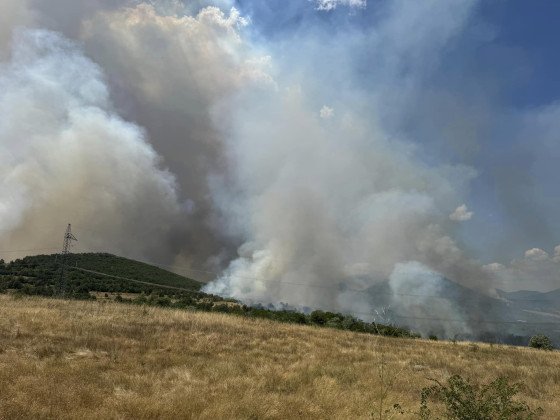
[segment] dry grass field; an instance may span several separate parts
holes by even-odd
[[[414,418],[412,412],[418,409],[421,388],[430,384],[428,378],[444,379],[456,373],[478,381],[488,381],[502,375],[528,385],[520,396],[533,407],[542,406],[547,419],[560,419],[560,352],[548,352],[512,347],[384,338],[335,330],[289,325],[222,315],[131,306],[109,302],[84,302],[0,296],[0,418],[79,418],[83,419],[152,418],[256,419],[329,418],[357,419],[370,418],[382,394],[380,366],[384,367],[385,383],[394,379],[385,404],[399,403],[409,412],[400,418]]]

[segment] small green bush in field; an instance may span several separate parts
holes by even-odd
[[[513,399],[520,389],[520,384],[510,384],[506,378],[499,378],[488,384],[480,386],[474,385],[457,374],[448,379],[447,384],[442,384],[436,380],[436,385],[422,389],[420,410],[419,415],[422,420],[435,419],[429,405],[430,399],[443,403],[445,409],[443,418],[451,420],[528,420],[540,418],[543,409],[531,410],[527,404]]]
[[[553,350],[554,348],[552,344],[550,339],[546,336],[544,335],[536,335],[532,337],[531,338],[529,342],[529,347],[546,350]]]

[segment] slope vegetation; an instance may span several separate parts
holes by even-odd
[[[248,306],[234,300],[208,294],[200,291],[201,283],[147,264],[108,254],[73,254],[67,255],[63,261],[60,255],[26,257],[6,264],[0,261],[0,293],[7,292],[30,296],[35,295],[54,296],[85,300],[106,299],[138,305],[159,306],[187,310],[197,310],[236,314],[240,316],[255,318],[264,318],[281,322],[325,326],[332,328],[398,337],[413,337],[417,335],[408,329],[395,326],[363,321],[351,315],[318,310],[305,314],[291,309],[277,310],[273,307]],[[63,263],[65,268],[64,276],[60,276]]]
[[[64,279],[67,287],[82,294],[91,291],[130,292],[151,292],[155,287],[140,283],[140,282],[160,284],[166,286],[195,291],[200,289],[201,283],[197,281],[148,264],[105,253],[69,254],[64,261],[68,267]],[[0,276],[3,277],[5,287],[12,287],[18,289],[21,284],[25,284],[39,292],[29,294],[43,294],[50,295],[49,290],[55,288],[60,280],[61,255],[46,255],[30,256],[4,264],[0,264]],[[117,276],[113,278],[94,273],[96,272]],[[134,283],[122,279],[129,278],[139,281]],[[5,284],[11,280],[15,280],[16,284]]]
[[[523,348],[390,338],[315,327],[276,323],[221,314],[194,312],[128,305],[102,301],[68,301],[33,297],[15,298],[3,295],[0,301],[0,418],[136,418],[198,418],[207,419],[230,418],[275,419],[298,418],[368,418],[381,399],[383,383],[393,382],[387,389],[386,406],[399,403],[405,411],[403,418],[415,418],[413,412],[418,410],[421,389],[431,383],[427,378],[442,380],[455,373],[484,383],[501,375],[526,384],[520,397],[534,407],[543,407],[546,418],[560,418],[560,353],[539,351]]]

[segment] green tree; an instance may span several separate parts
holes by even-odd
[[[514,399],[521,387],[520,383],[510,384],[506,378],[501,377],[485,385],[477,386],[458,375],[453,375],[448,380],[446,385],[434,380],[437,384],[430,387],[424,388],[421,395],[421,403],[419,415],[422,420],[437,419],[429,405],[430,399],[442,402],[445,408],[444,419],[455,420],[529,420],[539,418],[542,413],[542,409],[531,410],[526,403]]]
[[[546,350],[553,350],[554,348],[550,339],[550,338],[544,335],[536,335],[532,337],[531,338],[529,342],[529,347]]]

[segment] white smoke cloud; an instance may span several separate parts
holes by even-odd
[[[450,322],[445,320],[461,321],[466,318],[454,307],[455,303],[437,297],[442,296],[444,278],[441,274],[416,261],[396,264],[393,271],[389,277],[389,283],[392,293],[392,309],[400,315],[407,318],[396,319],[400,324],[412,321],[416,324],[415,330],[428,334],[432,332],[437,328],[439,333],[445,336],[452,336],[459,333],[466,334],[472,333],[467,323]],[[421,318],[429,318],[423,322]],[[435,318],[437,321],[431,320]]]
[[[467,221],[471,219],[474,213],[473,212],[468,210],[467,206],[464,204],[455,209],[449,216],[450,220],[461,222],[463,221]]]
[[[160,168],[160,159],[146,140],[141,128],[119,118],[113,111],[101,70],[81,53],[73,43],[52,32],[42,31],[21,31],[14,41],[11,61],[0,67],[0,164],[0,242],[3,248],[16,249],[57,245],[65,224],[71,221],[80,228],[97,230],[104,238],[104,249],[142,255],[142,251],[155,250],[179,212],[174,179],[170,173]],[[83,235],[82,246],[95,248],[101,245],[94,235]]]
[[[12,32],[15,26],[28,24],[32,19],[32,13],[27,9],[25,1],[19,0],[3,0],[0,9],[0,58],[3,58],[9,51],[12,38]]]
[[[342,97],[326,86],[337,86],[336,80],[316,80],[316,72],[311,79],[301,78],[296,86],[288,85],[257,100],[253,95],[249,104],[239,100],[234,121],[229,129],[228,154],[235,176],[232,189],[219,186],[214,188],[214,195],[223,212],[226,227],[245,240],[233,262],[220,279],[207,287],[207,291],[273,303],[280,301],[352,312],[364,304],[343,291],[343,286],[355,280],[348,273],[348,268],[360,266],[363,287],[389,278],[396,264],[409,261],[416,261],[450,279],[484,290],[490,288],[489,274],[475,261],[467,257],[448,232],[449,214],[463,197],[469,182],[476,174],[470,167],[430,166],[423,163],[414,147],[404,139],[388,136],[376,122],[377,115],[359,110],[362,96],[347,91]],[[372,37],[372,48],[381,59],[381,70],[373,70],[388,82],[369,99],[380,110],[385,104],[384,88],[397,86],[396,76],[401,66],[412,66],[421,72],[430,69],[426,64],[460,30],[468,15],[469,6],[463,1],[458,9],[453,9],[445,2],[436,2],[443,14],[451,17],[443,23],[438,22],[422,31],[421,36],[411,38],[401,26],[418,21],[434,12],[418,5],[407,7],[401,2],[392,3],[387,18]],[[318,91],[323,95],[339,98],[336,109],[345,111],[327,125],[316,115],[313,94]],[[344,39],[328,47],[343,54]],[[306,71],[292,66],[289,70],[299,75]],[[403,91],[402,84],[399,80],[396,92]]]
[[[251,106],[241,111],[231,132],[229,155],[235,165],[237,179],[234,195],[217,189],[218,201],[225,204],[224,212],[229,223],[247,239],[239,252],[239,259],[233,262],[221,279],[207,287],[208,291],[246,299],[276,303],[282,301],[300,305],[319,306],[352,311],[354,306],[342,307],[336,289],[348,279],[344,268],[365,260],[380,279],[387,279],[396,263],[414,259],[441,271],[453,279],[459,266],[463,281],[471,280],[476,284],[476,275],[469,275],[470,268],[463,254],[438,225],[445,220],[438,209],[457,199],[457,192],[472,176],[472,171],[463,168],[429,167],[420,162],[405,143],[385,138],[383,134],[357,116],[349,117],[329,127],[324,126],[313,111],[307,108],[303,89],[295,89],[268,96],[257,111]],[[312,285],[321,285],[324,289],[317,289]]]

